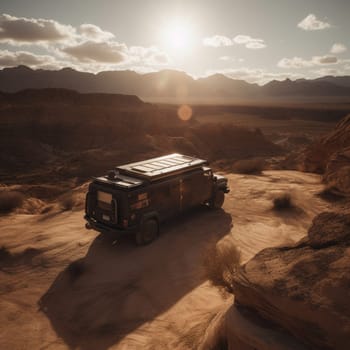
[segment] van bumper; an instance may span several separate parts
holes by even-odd
[[[87,221],[85,225],[86,229],[93,229],[99,232],[104,233],[108,233],[120,235],[125,235],[134,233],[137,231],[137,227],[135,226],[124,228],[119,228],[111,227],[107,225],[100,222],[98,222],[94,219],[86,215],[85,214],[84,219]]]

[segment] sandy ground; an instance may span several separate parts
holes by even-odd
[[[243,263],[263,248],[297,240],[304,236],[313,217],[328,207],[316,194],[322,189],[319,176],[291,171],[266,171],[262,176],[240,175],[228,175],[231,191],[224,204],[224,210],[211,211],[204,208],[179,218],[165,227],[159,239],[149,246],[139,248],[134,246],[132,240],[122,240],[113,245],[111,238],[103,238],[93,231],[84,230],[83,211],[60,212],[42,215],[10,215],[0,218],[1,235],[0,246],[4,246],[11,252],[11,256],[0,256],[0,349],[156,349],[197,349],[209,323],[218,312],[232,303],[232,299],[225,297],[204,278],[202,265],[203,255],[208,245],[220,241],[232,241],[241,249]],[[272,198],[283,191],[290,191],[299,209],[283,212],[272,211]]]

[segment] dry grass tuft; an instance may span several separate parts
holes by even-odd
[[[331,185],[326,185],[324,189],[318,193],[318,196],[327,201],[331,202],[335,202],[340,201],[344,199],[344,196],[335,186]]]
[[[254,158],[256,159],[247,159],[236,161],[233,166],[233,171],[242,174],[261,174],[265,167],[265,162],[263,159],[259,158]]]
[[[205,277],[209,279],[212,284],[229,293],[233,294],[233,277],[240,265],[241,256],[240,252],[236,246],[231,242],[225,242],[225,244],[220,244],[220,245],[213,243],[209,245],[205,252],[203,261]]]
[[[61,197],[59,201],[60,206],[63,211],[68,211],[73,209],[76,203],[75,203],[76,201],[74,196],[70,194],[66,194]]]
[[[280,194],[273,199],[273,209],[277,211],[287,210],[290,209],[294,208],[294,207],[291,194],[286,192]]]
[[[5,191],[7,190],[0,192],[0,213],[9,213],[11,212],[22,205],[24,199],[23,195],[19,192],[15,191]]]

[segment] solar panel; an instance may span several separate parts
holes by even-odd
[[[137,175],[140,177],[147,178],[151,180],[155,179],[176,173],[188,171],[188,170],[205,165],[208,163],[204,160],[197,158],[174,153],[172,154],[143,161],[119,166],[116,169],[122,174],[128,174]]]

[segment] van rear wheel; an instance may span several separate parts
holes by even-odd
[[[211,200],[209,204],[210,208],[215,209],[220,209],[222,206],[224,202],[225,196],[223,191],[221,190],[217,190],[214,194],[212,199]]]
[[[150,243],[156,239],[158,235],[158,231],[159,229],[157,220],[153,219],[148,219],[141,224],[140,227],[139,231],[137,232],[135,236],[136,244],[139,245],[146,245]]]

